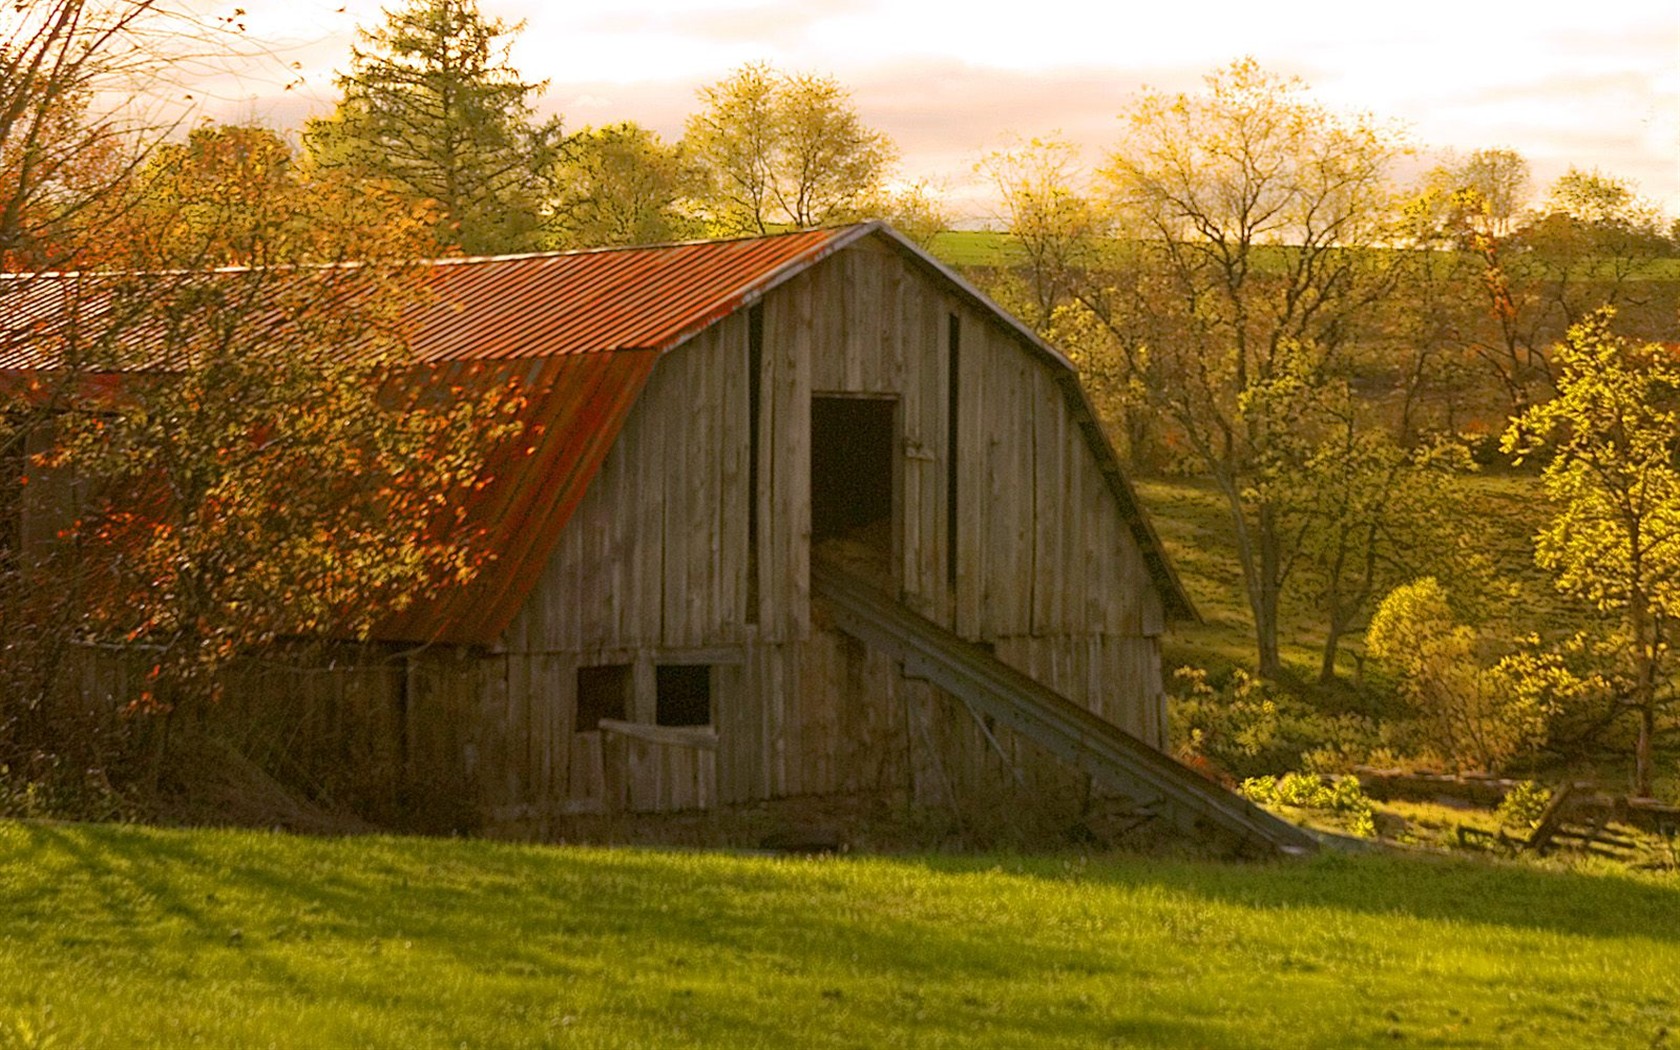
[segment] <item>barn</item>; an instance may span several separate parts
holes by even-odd
[[[815,807],[842,823],[872,814],[936,815],[968,830],[1088,826],[1099,811],[1122,826],[1200,826],[1266,848],[1308,846],[1304,836],[1166,758],[1160,639],[1168,621],[1195,613],[1065,357],[889,226],[871,223],[747,239],[561,254],[446,260],[431,264],[430,293],[414,325],[414,350],[428,363],[496,362],[517,372],[528,395],[522,454],[499,460],[476,506],[494,557],[472,582],[386,619],[374,646],[329,677],[254,671],[229,691],[231,720],[296,703],[325,761],[367,769],[359,790],[382,794],[409,825],[550,839],[596,834],[611,821],[704,818],[727,830],[730,814]]]
[[[1033,809],[1070,820],[1104,793],[1259,835],[1280,833],[1259,814],[1166,761],[1160,636],[1169,618],[1195,615],[1066,358],[887,225],[869,224],[751,239],[446,263],[417,347],[426,359],[528,359],[545,427],[536,452],[502,478],[496,561],[470,586],[390,622],[390,641],[423,644],[404,674],[406,736],[431,740],[424,766],[455,782],[485,825],[552,837],[581,815],[696,811],[799,797],[895,802],[994,823]]]

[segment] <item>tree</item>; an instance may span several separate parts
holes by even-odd
[[[1658,209],[1640,198],[1627,183],[1603,174],[1572,169],[1553,184],[1540,208],[1529,207],[1526,161],[1510,150],[1481,150],[1462,163],[1444,165],[1430,172],[1412,203],[1413,221],[1409,240],[1429,253],[1428,265],[1449,270],[1448,285],[1458,292],[1456,300],[1430,312],[1443,319],[1444,342],[1455,342],[1504,393],[1502,401],[1485,407],[1504,417],[1519,413],[1554,390],[1555,375],[1547,349],[1600,304],[1637,306],[1634,279],[1669,248]],[[1478,299],[1478,307],[1466,310],[1466,298]],[[1669,323],[1665,310],[1658,324]]]
[[[924,179],[888,191],[887,195],[877,208],[873,209],[897,231],[925,250],[930,250],[936,238],[950,228],[952,217],[942,198],[939,188]]]
[[[98,260],[102,227],[129,176],[169,129],[146,119],[142,104],[112,105],[114,98],[142,96],[167,72],[169,58],[184,47],[226,46],[226,35],[192,17],[188,8],[161,0],[45,0],[5,5],[0,11],[0,269],[10,272],[65,269]]]
[[[1075,300],[1086,275],[1099,264],[1099,256],[1113,231],[1111,221],[1094,202],[1077,146],[1061,138],[1033,139],[990,154],[977,166],[999,191],[1006,228],[1024,253],[1029,287],[1024,315],[1039,333],[1047,333],[1057,309]]]
[[[628,121],[600,128],[586,128],[566,140],[564,161],[559,165],[550,238],[553,247],[579,248],[649,244],[685,239],[698,234],[698,224],[684,207],[693,194],[695,175],[679,148],[664,144],[655,133]]]
[[[1278,78],[1245,59],[1209,76],[1201,94],[1146,93],[1125,113],[1126,133],[1105,174],[1122,234],[1134,250],[1124,268],[1082,288],[1079,300],[1111,331],[1114,349],[1144,402],[1164,418],[1223,495],[1233,525],[1263,677],[1279,674],[1279,601],[1292,567],[1291,538],[1265,480],[1293,467],[1288,458],[1324,425],[1314,398],[1300,396],[1352,373],[1351,345],[1392,293],[1399,259],[1379,250],[1393,230],[1388,168],[1402,150],[1392,133],[1365,118],[1337,115],[1310,101],[1298,80]]]
[[[338,79],[343,98],[333,117],[309,122],[305,139],[315,164],[346,169],[363,179],[386,183],[412,203],[435,202],[440,210],[438,241],[475,254],[525,251],[538,247],[548,185],[562,138],[558,118],[536,125],[530,100],[544,85],[525,81],[507,64],[507,38],[520,28],[482,17],[475,0],[413,0],[406,6],[388,12],[383,26],[360,33],[348,73]]]
[[[201,128],[184,143],[163,145],[160,128],[93,105],[163,77],[175,48],[204,52],[215,30],[162,3],[57,1],[0,11],[0,253],[6,266],[84,271],[11,275],[0,283],[9,371],[0,393],[0,633],[0,780],[103,783],[115,747],[150,720],[135,718],[113,727],[100,697],[84,696],[86,672],[99,652],[146,653],[152,672],[129,700],[136,712],[211,701],[227,663],[279,639],[365,633],[375,616],[470,575],[479,558],[474,539],[446,507],[504,433],[515,397],[492,377],[455,375],[456,388],[414,390],[425,374],[407,346],[405,313],[425,294],[420,271],[400,264],[264,265],[204,272],[213,263],[345,258],[351,246],[374,253],[407,235],[383,207],[383,196],[301,173],[281,139],[260,129]]]
[[[1558,396],[1526,410],[1505,433],[1502,447],[1520,458],[1544,452],[1550,456],[1542,471],[1544,490],[1554,509],[1551,519],[1536,536],[1536,562],[1553,574],[1557,588],[1595,609],[1619,618],[1627,635],[1632,684],[1625,703],[1639,721],[1635,752],[1635,792],[1648,796],[1652,787],[1653,743],[1659,714],[1671,698],[1673,622],[1680,611],[1680,365],[1671,349],[1658,344],[1633,344],[1611,334],[1613,311],[1605,308],[1575,325],[1554,352],[1558,371]]]
[[[1422,744],[1457,767],[1497,772],[1518,756],[1534,750],[1545,740],[1548,727],[1558,708],[1558,668],[1523,651],[1486,668],[1480,658],[1481,643],[1474,629],[1459,622],[1449,604],[1447,591],[1431,576],[1398,586],[1385,597],[1372,618],[1366,641],[1371,655],[1394,670],[1421,729]]]
[[[723,234],[766,233],[777,227],[812,228],[860,218],[885,196],[884,183],[898,153],[887,136],[862,124],[845,90],[834,79],[810,74],[786,74],[765,63],[748,63],[723,80],[699,90],[704,107],[688,121],[683,145],[706,177],[700,204],[715,231]]]
[[[68,276],[59,300],[88,315],[82,323],[45,325],[29,351],[59,374],[123,376],[107,397],[54,388],[53,448],[35,457],[40,470],[76,481],[42,509],[60,517],[59,533],[46,560],[82,643],[138,650],[150,666],[132,709],[165,713],[214,700],[228,664],[287,639],[310,641],[365,636],[380,617],[472,575],[484,554],[451,511],[477,479],[493,443],[505,437],[515,401],[505,385],[482,375],[460,375],[449,388],[413,360],[405,336],[408,312],[424,300],[422,276],[407,265],[252,268],[204,272]]]
[[[1450,442],[1429,443],[1408,451],[1385,429],[1360,419],[1353,394],[1341,383],[1320,394],[1327,425],[1301,447],[1280,456],[1257,484],[1260,496],[1277,507],[1279,519],[1289,538],[1285,548],[1298,564],[1290,573],[1300,578],[1296,590],[1304,603],[1316,611],[1324,628],[1319,677],[1321,683],[1333,682],[1343,639],[1355,631],[1381,594],[1426,570],[1460,568],[1465,559],[1454,540],[1461,523],[1452,513],[1455,475],[1470,469],[1462,447]]]
[[[259,126],[202,123],[185,140],[158,147],[126,188],[127,199],[106,235],[128,246],[130,268],[198,268],[377,259],[409,259],[437,254],[435,207],[407,202],[381,185],[354,180],[341,171],[301,165],[290,143],[273,130]]]

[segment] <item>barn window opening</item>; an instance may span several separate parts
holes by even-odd
[[[656,669],[656,724],[664,726],[705,726],[712,724],[711,695],[712,668],[708,665],[658,665]]]
[[[626,720],[631,683],[631,666],[626,664],[577,668],[577,695],[575,728],[576,732],[589,732],[598,730],[601,719]]]
[[[23,524],[25,488],[24,478],[27,471],[27,460],[25,452],[25,431],[16,419],[7,419],[4,440],[0,444],[0,570],[9,571],[17,567],[23,542],[24,528]]]
[[[845,562],[856,571],[891,578],[894,450],[896,402],[890,399],[846,397],[815,397],[812,401],[811,492],[811,532],[813,543],[824,545],[824,554]]]

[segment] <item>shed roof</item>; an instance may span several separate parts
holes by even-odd
[[[493,645],[526,601],[568,520],[588,489],[661,355],[828,256],[866,237],[880,238],[914,265],[1015,332],[1026,350],[1050,364],[1172,615],[1194,619],[1195,613],[1066,358],[952,271],[881,222],[844,227],[743,239],[566,253],[439,260],[425,264],[428,294],[416,299],[409,343],[419,359],[451,373],[514,372],[526,391],[521,431],[495,452],[466,519],[483,529],[493,559],[471,582],[392,616],[375,633],[389,640]],[[14,322],[23,314],[35,314],[34,325],[66,308],[52,281],[31,280],[6,304]],[[0,346],[0,369],[52,367]],[[74,312],[84,324],[88,310],[101,308],[82,288]]]

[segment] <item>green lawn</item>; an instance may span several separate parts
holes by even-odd
[[[1659,1046],[1680,1021],[1673,976],[1680,971],[1680,889],[1672,876],[1604,875],[1372,855],[1250,867],[1152,859],[873,858],[785,859],[384,838],[316,840],[247,832],[188,832],[126,827],[0,823],[0,1046],[962,1046]]]
[[[989,268],[1021,264],[1027,261],[1015,238],[1010,234],[994,231],[947,231],[936,234],[930,246],[931,253],[948,265],[960,268],[978,267]]]
[[[935,236],[930,247],[931,253],[948,264],[958,267],[995,267],[1025,264],[1026,258],[1014,235],[999,231],[980,230],[976,231],[945,231]],[[1668,282],[1680,279],[1680,258],[1655,258],[1642,262],[1625,280]],[[1262,271],[1282,268],[1287,262],[1290,249],[1264,245],[1257,247],[1255,261]],[[1610,279],[1618,270],[1608,260],[1588,265],[1575,275],[1575,280]]]

